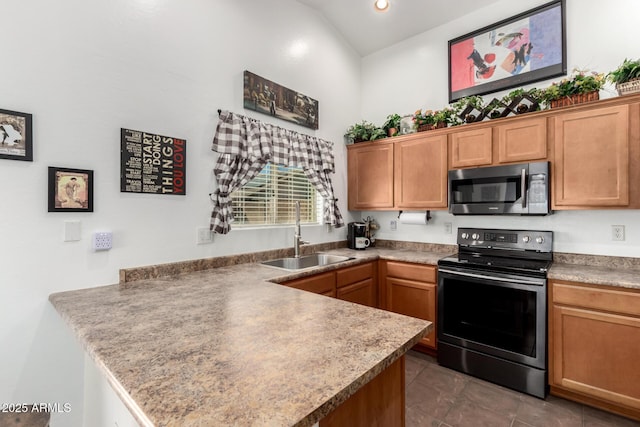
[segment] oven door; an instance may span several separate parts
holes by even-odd
[[[546,370],[546,279],[482,271],[448,266],[438,268],[438,340],[457,346],[511,361]]]

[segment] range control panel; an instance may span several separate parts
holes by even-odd
[[[459,228],[457,242],[459,245],[472,247],[523,250],[533,250],[541,252],[551,252],[553,244],[553,231],[525,230],[480,229],[476,228]]]

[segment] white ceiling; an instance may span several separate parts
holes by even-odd
[[[390,6],[386,12],[378,12],[373,9],[374,0],[296,0],[318,10],[343,36],[362,57],[371,53],[416,35],[501,0],[459,0],[439,1],[411,0],[389,0]]]

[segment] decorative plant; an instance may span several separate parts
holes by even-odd
[[[455,125],[457,122],[457,117],[456,112],[453,108],[449,107],[444,107],[444,108],[433,113],[434,116],[435,124],[441,123],[445,123],[447,125]]]
[[[514,90],[503,96],[502,101],[518,114],[539,110],[539,103],[541,102],[542,94],[542,90],[536,88],[528,89],[519,88]]]
[[[394,113],[387,116],[387,119],[383,125],[383,129],[387,132],[388,136],[394,136],[398,134],[400,129],[400,124],[402,117],[399,115]]]
[[[452,107],[458,117],[463,121],[467,123],[482,120],[483,102],[484,102],[481,96],[477,95],[467,97],[464,97],[452,104]]]
[[[415,112],[413,116],[413,120],[416,128],[422,125],[430,125],[436,127],[440,125],[439,127],[444,127],[455,124],[457,119],[456,112],[453,108],[449,107],[442,108],[444,109],[434,111],[430,110],[425,110],[424,113],[420,109]]]
[[[361,123],[354,124],[348,128],[345,134],[345,137],[355,142],[362,141],[370,141],[387,137],[384,129],[376,126],[372,123],[363,120]]]
[[[434,125],[436,124],[434,112],[431,110],[424,110],[424,114],[420,108],[414,112],[413,119],[414,124],[416,128],[422,125]]]
[[[621,84],[640,77],[640,60],[629,60],[625,58],[622,64],[616,69],[612,71],[607,74],[607,79],[611,82],[615,84]]]
[[[554,100],[578,94],[583,94],[600,90],[604,86],[606,79],[604,73],[590,72],[574,69],[570,78],[563,79],[558,83],[554,82],[551,86],[542,91],[542,100],[548,103]]]

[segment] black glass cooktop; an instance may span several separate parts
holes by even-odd
[[[442,259],[438,261],[438,266],[447,266],[467,268],[485,271],[493,271],[507,273],[532,275],[538,277],[546,277],[547,272],[553,262],[548,260],[528,259],[524,259],[512,257],[503,257],[480,254],[459,253]]]

